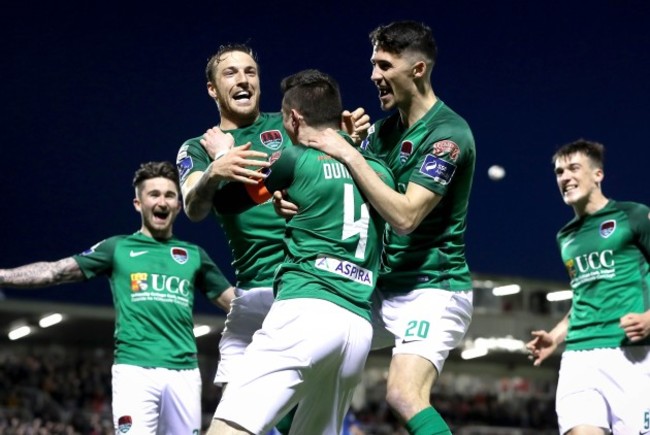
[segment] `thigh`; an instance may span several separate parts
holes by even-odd
[[[162,391],[159,384],[159,380],[155,374],[154,370],[125,364],[115,364],[112,368],[112,408],[115,433],[120,434],[127,433],[141,435],[155,435],[157,430],[160,407],[160,398]]]
[[[246,290],[237,288],[236,292],[237,296],[233,301],[226,319],[225,328],[219,343],[220,358],[214,382],[217,386],[228,382],[234,368],[238,366],[247,346],[251,343],[253,334],[260,329],[267,314],[274,300],[273,288],[257,288]]]
[[[650,433],[650,346],[636,346],[634,347],[598,349],[591,350],[567,352],[563,355],[557,401],[558,413],[561,427],[570,427],[574,425],[583,424],[611,429],[615,433],[625,434],[630,433]],[[579,413],[578,406],[582,409],[591,408],[592,412],[586,415]]]
[[[453,292],[437,289],[423,289],[412,291],[408,293],[385,296],[382,306],[382,317],[387,328],[395,337],[393,355],[416,355],[430,362],[439,374],[442,370],[446,359],[450,351],[459,345],[470,325],[473,308],[472,301],[472,291]]]
[[[339,309],[339,313],[333,310],[328,318],[336,319],[335,323],[330,320],[330,328],[340,330],[340,335],[335,340],[343,340],[343,345],[331,346],[336,350],[318,362],[319,370],[313,372],[305,379],[304,390],[300,397],[300,403],[291,426],[291,434],[317,433],[337,435],[341,433],[344,419],[349,408],[356,388],[361,381],[365,364],[372,339],[372,326],[364,319],[344,309]]]
[[[614,433],[650,434],[650,346],[635,346],[613,349],[611,350],[613,362],[603,365],[603,375],[607,380],[605,388],[605,395],[611,398],[612,418],[611,425]]]
[[[596,356],[593,351],[565,351],[562,356],[556,395],[556,410],[560,432],[565,433],[578,426],[589,426],[609,429],[609,408],[600,388],[600,374],[594,365]]]
[[[182,370],[157,369],[167,380],[162,396],[158,435],[193,434],[199,434],[201,429],[201,376],[198,368],[194,369]]]
[[[215,417],[235,423],[254,433],[265,433],[304,397],[319,397],[322,404],[326,407],[334,406],[331,392],[338,386],[334,382],[338,375],[346,385],[359,382],[371,339],[371,329],[369,323],[365,322],[362,356],[350,350],[358,350],[360,345],[355,343],[358,332],[351,332],[346,316],[357,316],[327,301],[314,299],[292,299],[275,302],[264,322],[262,329],[257,332],[232,378],[215,413]],[[317,433],[316,426],[321,424],[319,418],[304,412],[300,418],[297,412],[291,427],[305,421],[311,421],[305,427]]]

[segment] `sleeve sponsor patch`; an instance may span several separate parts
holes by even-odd
[[[91,247],[83,251],[80,255],[83,256],[89,255],[93,253],[94,253],[98,246],[102,244],[105,240],[102,240]]]
[[[455,165],[439,158],[431,154],[427,154],[423,163],[420,169],[420,173],[434,179],[437,182],[443,185],[447,185],[451,180],[456,169]]]
[[[187,154],[189,146],[188,144],[185,144],[181,146],[177,154],[176,161],[178,162],[182,159],[186,157],[187,157],[188,153]]]
[[[433,143],[432,152],[435,156],[439,156],[448,155],[449,159],[455,162],[460,154],[460,150],[457,144],[450,140],[444,140]]]
[[[193,161],[191,156],[186,156],[177,160],[177,163],[176,163],[179,174],[179,177],[182,184],[187,176],[189,175],[189,171],[193,168]]]

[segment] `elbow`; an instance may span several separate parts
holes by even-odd
[[[204,219],[207,215],[209,213],[202,211],[204,210],[197,210],[197,208],[192,206],[191,204],[186,204],[184,208],[185,213],[191,222],[199,222]]]
[[[420,222],[414,219],[404,216],[400,216],[399,218],[391,222],[389,222],[391,226],[396,233],[401,236],[407,235],[411,233],[416,229]]]

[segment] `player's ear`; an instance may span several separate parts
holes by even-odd
[[[291,109],[291,124],[294,128],[298,127],[303,118],[301,114],[295,109]]]
[[[422,60],[420,60],[415,63],[412,68],[413,76],[418,78],[423,77],[424,77],[425,74],[427,69],[426,62]]]
[[[217,98],[217,94],[215,86],[211,83],[213,82],[208,81],[206,85],[207,86],[208,94],[209,94],[211,98],[215,99]]]
[[[141,211],[141,203],[138,197],[136,196],[133,200],[133,204],[136,211],[140,213]]]
[[[602,168],[596,168],[594,171],[594,178],[597,184],[600,185],[602,182],[604,178],[604,172]]]

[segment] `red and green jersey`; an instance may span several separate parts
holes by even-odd
[[[379,287],[384,292],[406,292],[414,289],[435,288],[456,291],[468,290],[472,288],[470,272],[465,257],[465,241],[466,217],[476,158],[474,138],[467,122],[442,102],[438,100],[425,116],[408,128],[403,126],[398,112],[379,121],[370,128],[368,138],[362,145],[364,153],[372,155],[384,161],[392,171],[397,182],[397,191],[404,193],[409,183],[415,183],[441,196],[441,201],[413,232],[407,235],[400,235],[389,229],[385,243]]]
[[[154,367],[174,369],[188,369],[197,367],[197,350],[193,330],[193,310],[195,289],[199,289],[210,299],[216,298],[231,285],[203,249],[196,245],[173,238],[166,240],[157,240],[138,232],[132,235],[122,235],[108,238],[82,253],[73,257],[87,279],[102,275],[109,277],[116,314],[115,337],[115,363],[128,364],[144,367]]]
[[[557,239],[563,261],[568,271],[574,293],[566,342],[566,350],[581,350],[599,348],[608,348],[632,345],[619,325],[621,317],[629,313],[642,313],[650,309],[650,208],[641,204],[630,202],[618,202],[611,200],[602,209],[593,214],[574,218],[558,232]],[[650,345],[650,338],[633,344]]]
[[[239,189],[230,189],[227,184],[214,195],[214,209],[216,216],[226,235],[233,257],[233,261],[238,287],[249,289],[255,287],[271,287],[275,268],[284,258],[283,239],[285,220],[276,214],[270,201],[245,210],[244,212],[229,213],[222,208],[241,201],[249,201],[248,197]],[[242,145],[248,142],[252,143],[252,150],[265,152],[270,155],[291,144],[282,124],[281,113],[261,113],[257,120],[249,126],[223,132],[232,134],[237,145]],[[190,173],[197,171],[205,171],[212,160],[199,141],[201,137],[187,140],[178,151],[177,162],[182,184]]]

